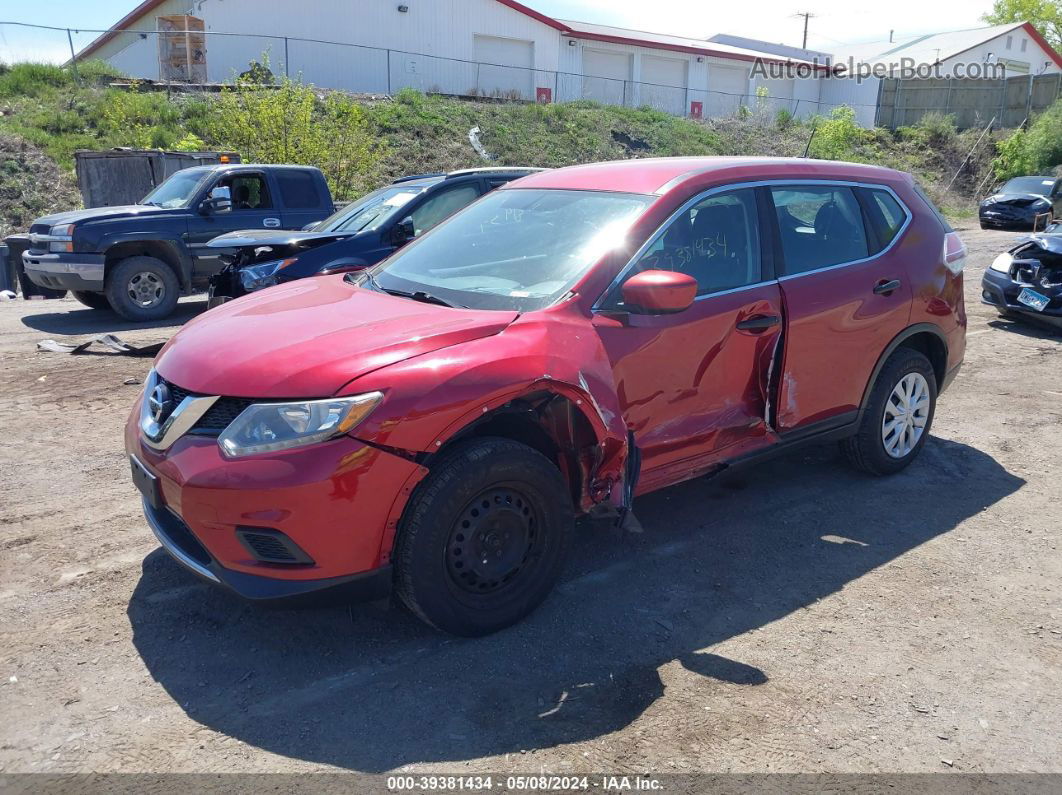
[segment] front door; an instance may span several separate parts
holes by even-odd
[[[619,401],[642,457],[639,491],[645,491],[702,474],[721,460],[771,443],[773,436],[766,421],[769,404],[768,380],[782,328],[780,290],[764,260],[754,189],[713,191],[681,211],[659,233],[623,278],[648,269],[685,272],[698,280],[698,297],[690,308],[678,314],[619,316],[623,301],[618,288],[605,297],[594,323],[613,366]]]
[[[891,243],[906,228],[908,213],[886,188],[856,188],[830,183],[771,186],[770,191],[778,223],[783,259],[778,268],[787,317],[785,352],[778,404],[778,429],[782,432],[853,418],[880,353],[909,322],[913,291],[903,261]]]
[[[268,181],[263,174],[256,172],[239,172],[227,174],[210,189],[209,198],[228,199],[230,205],[205,214],[196,213],[191,218],[188,226],[187,241],[191,254],[195,258],[194,269],[196,277],[209,276],[221,269],[221,263],[218,257],[227,250],[206,248],[206,243],[224,233],[247,229],[282,228],[281,214],[270,192]]]

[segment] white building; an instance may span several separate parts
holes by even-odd
[[[934,34],[896,40],[881,41],[843,47],[833,54],[837,64],[850,58],[857,62],[883,65],[897,70],[907,64],[937,67],[933,76],[948,77],[969,77],[972,66],[974,72],[982,71],[981,66],[998,64],[1006,67],[1006,76],[1053,74],[1062,71],[1062,57],[1029,22],[1020,22]]]
[[[101,56],[132,77],[225,82],[267,53],[273,73],[299,75],[306,81],[324,87],[369,93],[394,93],[403,87],[453,94],[487,94],[547,101],[586,99],[633,106],[650,105],[677,115],[724,116],[758,101],[800,116],[829,111],[836,102],[823,94],[825,64],[812,62],[818,54],[790,47],[784,52],[760,42],[709,40],[652,33],[551,18],[513,0],[306,0],[298,3],[245,0],[147,0],[79,54],[79,58]],[[751,69],[757,60],[805,66],[809,79],[756,78]],[[757,98],[757,89],[763,87],[769,96]],[[158,33],[175,29],[192,33]]]

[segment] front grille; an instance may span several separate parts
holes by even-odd
[[[287,536],[282,532],[267,528],[238,528],[236,532],[238,537],[251,554],[260,562],[280,564],[312,564],[313,560]]]
[[[239,414],[255,401],[247,398],[220,397],[214,403],[189,431],[189,433],[207,435],[220,435]],[[201,397],[200,393],[193,393],[172,383],[159,378],[159,382],[167,385],[176,406],[187,397]]]

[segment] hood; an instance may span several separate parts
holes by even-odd
[[[156,360],[156,369],[163,378],[187,390],[203,394],[258,398],[321,398],[331,396],[353,379],[393,363],[501,332],[519,315],[515,312],[468,310],[431,305],[351,285],[340,275],[303,279],[255,293],[212,309],[184,326],[165,346]]]
[[[308,232],[285,230],[273,230],[252,229],[230,232],[219,236],[209,241],[206,246],[217,248],[231,248],[273,246],[290,246],[312,241],[325,242],[336,239],[354,236],[354,232],[347,231],[333,232]]]
[[[34,226],[54,226],[101,219],[112,220],[116,218],[166,214],[176,212],[171,208],[165,208],[148,205],[126,205],[124,206],[111,206],[68,211],[41,217],[34,222]]]
[[[998,193],[986,198],[983,203],[992,204],[1009,204],[1017,206],[1029,206],[1038,201],[1050,202],[1046,196],[1040,194],[1024,193]]]

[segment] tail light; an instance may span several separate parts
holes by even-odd
[[[946,266],[952,273],[957,275],[961,274],[964,268],[967,252],[966,247],[957,233],[953,231],[946,234],[944,244],[943,259]]]

